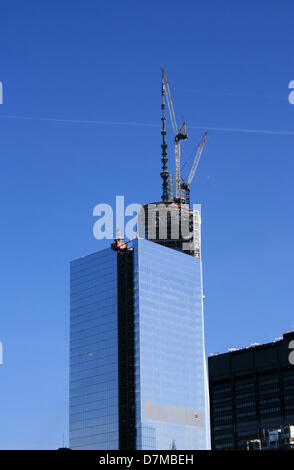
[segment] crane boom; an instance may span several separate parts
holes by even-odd
[[[206,131],[203,136],[199,145],[189,174],[188,179],[186,184],[184,180],[181,184],[181,191],[183,191],[183,195],[181,196],[187,205],[188,204],[190,207],[190,185],[192,181],[194,176],[202,154],[205,142],[208,132]]]
[[[161,67],[162,75],[162,82],[165,89],[167,93],[166,94],[167,102],[172,126],[175,136],[178,134],[178,130],[177,123],[175,115],[173,103],[170,89],[169,84],[165,70]]]
[[[209,131],[206,131],[203,136],[197,150],[196,155],[193,162],[190,172],[188,177],[187,184],[190,185],[193,179],[198,165],[202,154],[205,142],[208,132]]]

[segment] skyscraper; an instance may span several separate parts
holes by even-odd
[[[203,327],[203,302],[201,260],[144,239],[137,239],[126,246],[109,248],[77,260],[71,263],[71,350],[70,373],[70,447],[81,449],[168,449],[175,445],[178,449],[205,449],[209,447],[209,415]]]
[[[70,447],[74,449],[210,449],[210,438],[208,386],[204,340],[203,295],[201,253],[201,215],[199,206],[192,210],[186,198],[178,197],[172,199],[171,183],[172,179],[167,171],[164,116],[164,89],[163,85],[162,173],[163,185],[162,201],[143,206],[138,218],[138,237],[127,243],[118,237],[110,247],[71,263],[70,379]]]

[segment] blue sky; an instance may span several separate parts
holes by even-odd
[[[125,195],[126,202],[146,203],[160,198],[160,66],[165,67],[172,87],[178,121],[187,120],[189,141],[182,145],[183,162],[192,158],[203,131],[211,129],[191,190],[192,202],[202,204],[203,254],[207,353],[245,346],[255,341],[267,342],[294,327],[293,308],[294,253],[293,186],[294,106],[288,102],[288,84],[294,77],[293,21],[294,7],[292,0],[276,1],[174,1],[69,1],[11,1],[0,4],[0,80],[3,84],[4,102],[0,107],[0,152],[1,256],[0,339],[3,343],[4,364],[0,366],[0,448],[57,448],[67,436],[68,326],[69,314],[69,261],[105,247],[109,242],[95,240],[92,233],[94,205],[103,202],[113,204],[117,195]],[[172,135],[169,131],[168,141],[169,167],[174,170]]]

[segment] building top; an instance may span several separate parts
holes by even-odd
[[[216,352],[210,354],[210,357],[223,356],[227,355],[231,355],[235,353],[241,353],[245,351],[247,352],[251,350],[262,349],[269,348],[286,339],[294,339],[294,330],[292,331],[288,331],[283,333],[283,337],[275,338],[275,340],[271,342],[262,344],[260,343],[253,343],[243,348],[230,347],[227,352],[221,353]]]
[[[291,344],[294,339],[294,331],[284,333],[283,338],[277,340],[269,343],[251,345],[242,349],[235,350],[232,348],[228,352],[221,354],[215,354],[209,357],[209,374],[213,379],[220,380],[232,375],[238,376],[243,375],[250,374],[255,370],[273,370],[281,367],[290,368],[294,367],[292,360],[290,362],[291,351],[292,347]]]

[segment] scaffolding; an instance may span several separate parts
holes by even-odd
[[[158,202],[143,205],[138,218],[138,236],[173,249],[182,251],[189,255],[197,258],[201,258],[201,223],[200,208],[192,210],[188,204],[184,204],[180,202],[170,201],[164,203]]]

